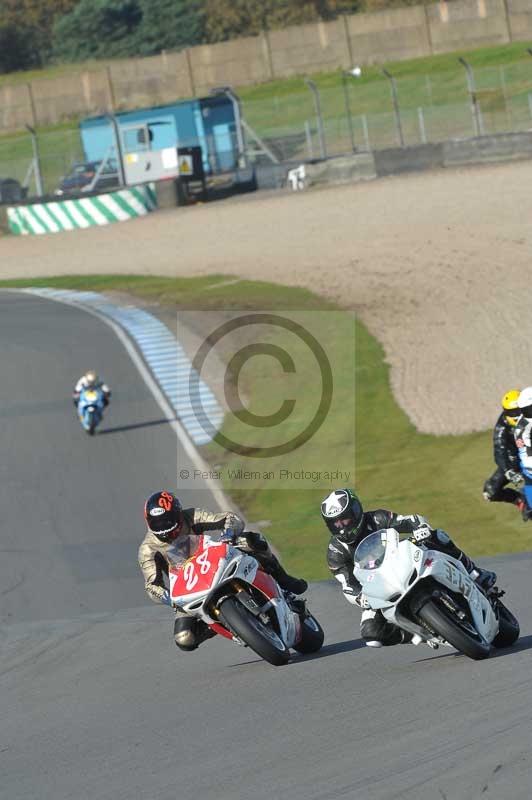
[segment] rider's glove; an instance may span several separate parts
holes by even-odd
[[[220,537],[220,541],[230,544],[234,542],[235,538],[235,531],[231,528],[227,528],[221,533]]]
[[[424,541],[428,539],[432,536],[432,530],[427,526],[423,526],[412,532],[412,538],[415,543],[419,543]]]
[[[507,469],[504,474],[507,481],[516,484],[520,483],[522,478],[521,474],[519,471],[512,469]]]
[[[366,597],[363,592],[361,592],[355,596],[353,596],[353,600],[356,605],[363,609],[369,609],[370,607],[369,603]]]

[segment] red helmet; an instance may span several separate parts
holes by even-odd
[[[151,495],[147,500],[145,504],[144,513],[148,528],[155,536],[163,542],[171,541],[177,537],[181,529],[183,520],[182,507],[180,502],[175,495],[167,491],[160,491]]]

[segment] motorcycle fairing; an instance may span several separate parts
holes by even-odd
[[[498,621],[489,601],[469,575],[462,563],[440,551],[424,549],[407,540],[400,541],[399,533],[393,529],[382,530],[383,539],[386,543],[386,549],[382,563],[377,569],[355,569],[355,576],[359,581],[372,608],[381,610],[387,620],[413,633],[421,633],[425,639],[427,631],[403,616],[398,607],[420,582],[430,577],[435,581],[452,592],[461,594],[468,604],[474,624],[480,634],[487,642],[491,642],[498,632]]]

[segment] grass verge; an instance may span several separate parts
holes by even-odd
[[[481,497],[482,482],[492,469],[491,432],[439,437],[419,434],[395,402],[390,389],[388,371],[380,345],[357,320],[356,329],[354,364],[346,332],[354,320],[348,311],[341,310],[308,291],[266,283],[244,281],[228,284],[227,275],[175,279],[131,276],[96,276],[0,282],[0,287],[44,286],[100,291],[116,290],[182,310],[297,310],[306,312],[335,311],[336,356],[345,369],[346,383],[340,379],[337,389],[340,398],[325,439],[316,436],[300,462],[297,451],[283,459],[283,465],[315,470],[325,463],[355,474],[354,484],[366,508],[387,507],[402,513],[422,512],[434,526],[445,527],[460,545],[474,556],[532,550],[532,528],[523,524],[517,511],[504,504],[487,504]],[[265,531],[291,570],[314,580],[329,576],[324,559],[327,536],[318,511],[324,492],[322,488],[280,489],[267,482],[254,481],[251,486],[224,486],[251,520],[268,520],[272,523]],[[242,374],[243,390],[250,408],[261,408],[274,384],[264,372],[264,363],[257,359],[254,367]],[[202,452],[213,463],[236,463],[237,456],[221,452],[209,444]],[[356,375],[355,442],[351,441],[353,405],[345,395],[353,369]],[[303,382],[304,394],[311,403],[315,387],[307,370],[293,380]],[[235,422],[229,418],[224,424],[223,432],[231,436]]]

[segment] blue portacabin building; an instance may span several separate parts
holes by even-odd
[[[201,159],[205,176],[213,176],[233,172],[245,165],[244,139],[238,98],[229,90],[224,89],[207,97],[179,102],[172,104],[87,118],[80,122],[80,133],[86,161],[122,161],[125,184],[131,184],[174,177],[191,168],[191,162],[184,156],[179,157],[178,153],[189,148],[201,148]]]

